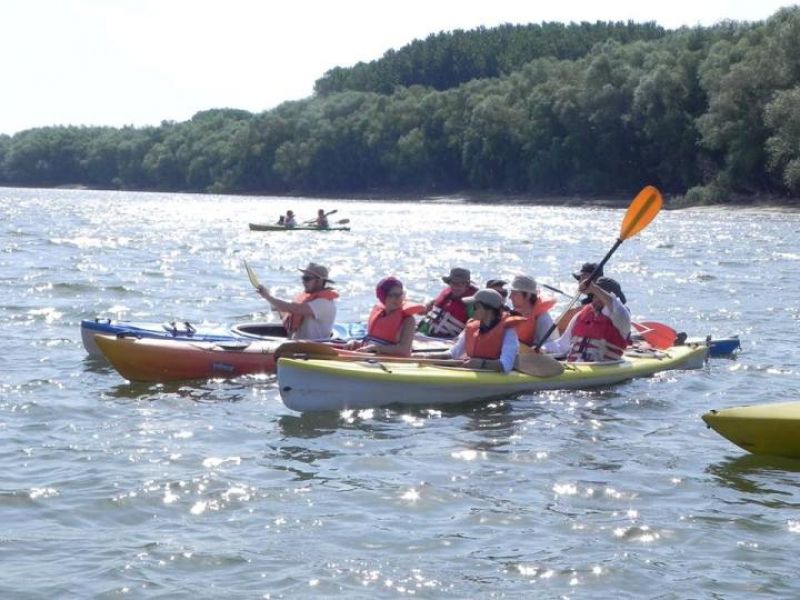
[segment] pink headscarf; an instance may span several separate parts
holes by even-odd
[[[392,288],[398,286],[402,288],[403,286],[402,282],[393,276],[389,276],[379,281],[376,287],[376,295],[379,301],[383,304],[386,302],[387,295]]]

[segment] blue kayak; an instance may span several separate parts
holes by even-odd
[[[287,339],[287,332],[280,323],[250,322],[227,327],[194,325],[188,322],[174,321],[161,323],[149,322],[134,322],[95,318],[81,321],[81,335],[84,347],[90,356],[103,357],[102,353],[94,340],[94,335],[101,334],[116,336],[121,334],[141,338],[188,340],[202,342],[213,342],[243,340],[264,340]],[[365,325],[361,323],[351,323],[349,324],[335,324],[330,341],[339,341],[343,342],[364,337],[366,332]]]

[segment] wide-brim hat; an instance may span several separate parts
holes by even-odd
[[[334,281],[328,278],[328,268],[322,265],[312,262],[310,262],[305,269],[297,269],[302,272],[319,278],[329,283],[335,283]]]
[[[597,267],[597,263],[588,262],[583,264],[579,271],[572,274],[576,280],[580,280],[583,273],[592,274]],[[603,276],[603,270],[601,267],[597,274],[598,278]]]
[[[510,287],[511,291],[525,292],[536,295],[538,289],[536,281],[531,277],[523,275],[519,275],[514,277]]]
[[[503,299],[500,293],[493,289],[480,289],[475,295],[461,299],[466,304],[473,304],[477,302],[495,309],[500,309],[503,305]]]
[[[458,282],[471,283],[471,274],[469,269],[459,268],[451,268],[449,275],[442,277],[442,281],[447,284],[450,284],[454,282]]]

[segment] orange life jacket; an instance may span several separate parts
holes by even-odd
[[[532,347],[536,342],[535,338],[537,321],[539,316],[549,311],[556,303],[555,299],[544,300],[539,297],[533,307],[532,313],[527,317],[522,317],[523,320],[516,325],[516,330],[520,342]]]
[[[591,304],[587,304],[578,314],[572,330],[570,341],[571,345],[567,361],[602,361],[619,360],[629,343],[627,338],[623,337],[610,318],[600,311],[596,311]]]
[[[398,341],[401,328],[405,318],[421,313],[425,311],[425,306],[423,305],[404,302],[400,310],[396,310],[387,315],[383,304],[379,303],[374,306],[368,319],[367,336],[372,339],[382,343],[393,344]]]
[[[318,298],[326,299],[331,301],[335,300],[340,296],[334,289],[325,288],[317,292],[309,293],[304,291],[297,295],[294,300],[295,303],[306,303]],[[290,334],[294,333],[300,329],[303,320],[303,316],[298,314],[286,313],[283,318],[283,325]]]
[[[465,345],[466,353],[469,358],[476,358],[492,360],[500,359],[503,340],[506,329],[510,327],[516,327],[518,323],[524,320],[524,317],[512,316],[505,314],[500,321],[488,331],[483,333],[480,332],[480,321],[476,319],[469,320],[465,328]]]

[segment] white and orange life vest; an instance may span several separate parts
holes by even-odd
[[[367,337],[375,341],[390,344],[394,344],[398,341],[403,322],[407,317],[419,314],[425,311],[425,306],[420,304],[415,304],[404,302],[401,309],[393,311],[391,314],[386,314],[384,305],[379,303],[374,306],[368,320],[367,333]]]
[[[468,357],[492,360],[500,359],[505,331],[511,327],[516,327],[525,317],[513,316],[505,314],[496,325],[486,332],[480,333],[480,321],[476,319],[470,320],[465,327],[465,350]]]
[[[595,309],[591,304],[586,304],[578,314],[573,325],[570,341],[570,349],[567,360],[592,362],[601,361],[611,361],[620,359],[625,349],[629,344],[628,339],[624,337],[613,323],[610,317]]]
[[[526,317],[521,317],[523,320],[516,325],[516,331],[520,342],[532,347],[537,341],[535,338],[537,322],[539,316],[549,311],[556,303],[555,299],[544,300],[539,297],[533,307],[532,314]]]
[[[331,301],[336,300],[339,296],[338,292],[332,289],[325,288],[319,291],[311,293],[303,291],[294,298],[294,303],[306,303],[318,298],[326,299]],[[299,330],[302,324],[303,316],[298,314],[286,313],[283,318],[283,325],[290,335]]]

